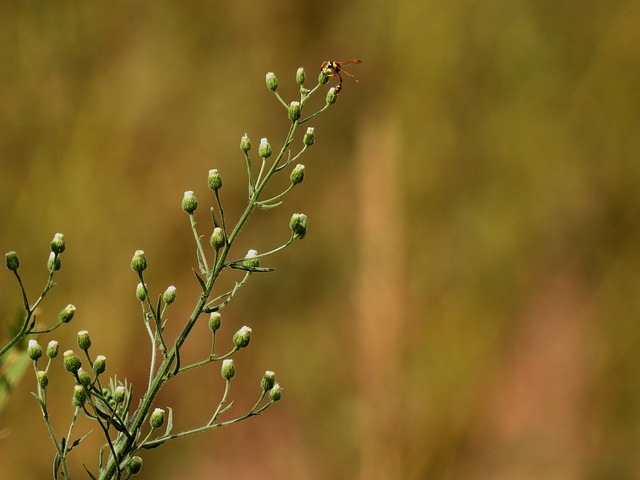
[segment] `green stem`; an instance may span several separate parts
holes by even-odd
[[[181,348],[200,316],[204,312],[214,285],[219,275],[226,266],[226,259],[235,240],[252,212],[258,205],[260,195],[271,177],[280,165],[293,140],[298,127],[301,122],[297,120],[292,122],[284,142],[275,160],[264,177],[257,180],[247,205],[216,259],[213,269],[208,271],[206,284],[193,310],[182,331],[177,338],[173,347],[162,362],[141,402],[140,406],[134,415],[130,428],[131,436],[117,446],[114,453],[110,455],[106,469],[100,475],[100,480],[112,479],[116,472],[119,465],[135,447],[134,442],[137,432],[141,429],[155,398],[165,381],[170,377]],[[266,409],[270,404],[259,410],[250,412],[246,415],[229,421],[213,425],[208,425],[190,432],[195,433],[217,427],[233,424],[251,416],[257,415]],[[184,432],[159,439],[144,446],[146,449],[155,442],[156,446],[168,439],[184,436],[189,432]],[[310,93],[300,100],[302,105],[309,97]],[[311,91],[316,90],[320,85]]]
[[[26,314],[24,321],[17,335],[12,338],[5,346],[0,349],[0,358],[18,342],[25,336],[32,333],[33,325],[30,326],[33,315],[37,308],[51,288],[55,285],[53,281],[54,271],[50,271],[47,282],[40,296],[31,307],[29,303],[28,297],[20,276],[16,270],[14,273],[20,286],[23,298],[23,302]],[[57,326],[61,324],[60,322]]]

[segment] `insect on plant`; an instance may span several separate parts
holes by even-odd
[[[361,63],[361,60],[346,60],[344,61],[327,61],[323,62],[320,68],[322,73],[330,77],[337,75],[339,78],[339,83],[335,88],[335,92],[337,93],[341,92],[343,79],[340,73],[341,72],[352,78],[357,82],[358,81],[356,77],[350,73],[343,69],[343,65],[352,64],[357,64]]]

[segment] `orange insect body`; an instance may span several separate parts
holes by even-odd
[[[348,60],[344,61],[327,61],[323,62],[320,68],[322,73],[330,77],[337,75],[339,78],[339,82],[335,89],[336,93],[341,92],[343,79],[341,75],[341,72],[352,78],[357,82],[358,81],[356,77],[343,69],[343,65],[352,64],[356,64],[361,63],[361,60]]]

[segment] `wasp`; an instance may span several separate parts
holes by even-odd
[[[327,76],[330,77],[337,75],[339,78],[339,83],[335,88],[335,92],[337,93],[341,92],[343,79],[341,75],[341,72],[352,78],[357,82],[358,81],[356,77],[343,69],[343,65],[352,64],[357,64],[361,63],[361,60],[348,60],[344,61],[324,61],[320,68],[322,73]]]

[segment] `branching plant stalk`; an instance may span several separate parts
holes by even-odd
[[[100,475],[100,480],[111,479],[132,453],[142,446],[134,444],[155,399],[163,384],[171,377],[175,369],[180,350],[201,314],[203,314],[216,281],[223,269],[227,266],[226,259],[235,240],[253,210],[258,207],[260,195],[271,177],[277,170],[291,145],[300,122],[296,119],[291,124],[285,140],[277,156],[265,176],[255,188],[245,209],[218,255],[216,263],[209,274],[204,288],[197,303],[183,329],[177,338],[173,346],[159,367],[135,414],[129,429],[130,434],[127,438],[123,436],[114,446],[115,450],[109,457],[106,468]],[[227,423],[205,426],[201,430],[226,425]],[[249,412],[246,417],[256,415],[257,411]],[[229,424],[239,421],[241,419],[233,419]]]

